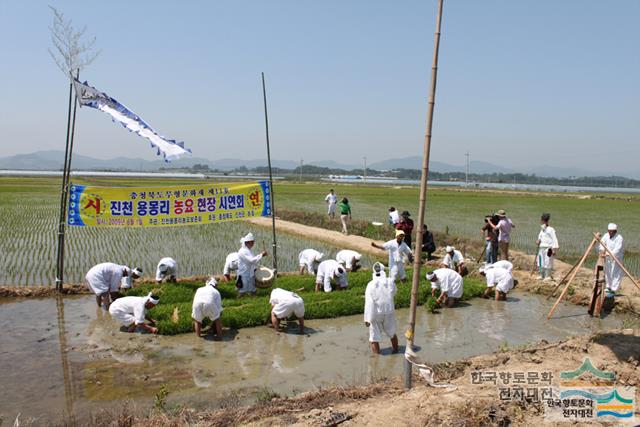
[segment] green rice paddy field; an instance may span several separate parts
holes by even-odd
[[[480,240],[484,215],[504,208],[516,225],[512,238],[514,248],[530,253],[534,252],[540,213],[550,211],[560,242],[559,258],[572,262],[583,252],[590,240],[592,231],[604,232],[608,222],[616,222],[625,240],[626,251],[625,263],[634,274],[640,274],[640,197],[624,195],[580,195],[492,191],[470,191],[438,188],[429,190],[426,222],[432,230]],[[105,261],[142,266],[149,275],[153,274],[157,261],[163,256],[172,256],[178,260],[181,275],[221,274],[226,254],[239,248],[239,237],[251,231],[257,236],[257,249],[271,250],[270,231],[241,222],[152,229],[104,229],[68,227],[65,282],[82,282],[86,271],[94,264]],[[1,177],[0,182],[0,211],[2,215],[0,247],[0,284],[23,285],[51,285],[54,281],[54,271],[60,183],[59,178],[27,177]],[[278,182],[274,191],[276,210],[280,207],[292,210],[325,212],[324,197],[330,188],[334,188],[339,197],[349,197],[354,218],[386,223],[387,209],[390,205],[417,215],[418,189],[414,187],[371,186],[322,183],[299,184]],[[280,271],[297,270],[297,254],[302,248],[313,247],[332,256],[340,249],[299,237],[283,234],[278,236],[278,265]],[[156,186],[185,184],[193,181],[179,180],[101,178],[73,179],[80,184],[110,186]],[[368,257],[363,264],[368,265],[373,261]]]

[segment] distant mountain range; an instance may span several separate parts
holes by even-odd
[[[137,158],[118,157],[104,160],[78,154],[74,154],[72,168],[78,170],[118,170],[141,171],[155,171],[162,167],[178,168],[183,167],[192,167],[197,164],[207,165],[209,168],[224,171],[228,171],[244,166],[250,169],[267,165],[266,159],[243,160],[231,158],[213,160],[197,157],[188,157],[169,163],[159,160],[150,161]],[[543,177],[555,177],[560,178],[573,177],[607,176],[612,174],[608,173],[572,168],[545,166],[530,167],[524,170],[516,170],[481,161],[471,161],[469,167],[471,173],[480,174],[503,173],[507,174],[512,173],[534,174]],[[61,170],[64,158],[64,152],[53,150],[11,156],[0,158],[0,169],[19,170]],[[377,170],[404,169],[422,169],[422,158],[417,156],[392,159],[367,164],[368,168]],[[363,168],[363,164],[344,164],[329,160],[307,162],[303,164],[338,169],[351,170]],[[453,165],[436,161],[430,161],[430,170],[441,173],[464,172],[467,167],[460,165]],[[290,160],[272,160],[272,166],[285,169],[293,169],[299,166],[299,162]],[[616,171],[616,175],[640,179],[640,170],[625,172]]]

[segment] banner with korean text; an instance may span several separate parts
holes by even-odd
[[[117,188],[85,186],[71,183],[67,223],[72,226],[109,227],[123,228],[128,227],[154,227],[203,224],[239,220],[260,216],[267,216],[271,214],[271,193],[268,181],[237,184],[206,184],[159,187],[121,187]]]

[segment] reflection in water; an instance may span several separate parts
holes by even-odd
[[[73,398],[72,375],[68,359],[68,351],[66,339],[66,332],[64,312],[64,301],[61,294],[57,294],[56,297],[57,322],[58,326],[58,334],[60,350],[61,364],[63,374],[64,390],[66,409],[66,416],[71,425],[75,425],[74,399]]]

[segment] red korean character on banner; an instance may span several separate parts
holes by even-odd
[[[261,204],[260,195],[260,191],[257,190],[249,194],[249,198],[251,201],[251,203],[254,208],[260,206]]]
[[[100,198],[96,197],[95,199],[91,198],[87,198],[88,202],[87,203],[84,207],[85,210],[91,208],[95,209],[95,213],[96,215],[100,215],[101,211],[101,203]]]
[[[185,213],[193,213],[193,207],[194,203],[193,199],[186,199],[185,202]]]
[[[183,213],[184,211],[184,201],[180,200],[174,200],[174,214],[179,215]]]

